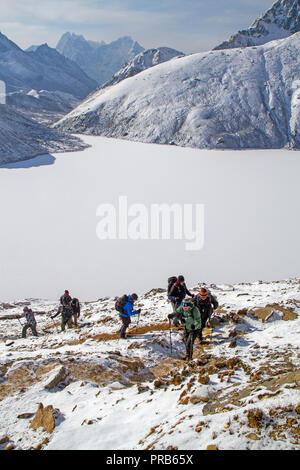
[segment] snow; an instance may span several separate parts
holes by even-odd
[[[135,56],[126,66],[122,68],[107,82],[103,86],[103,88],[114,85],[120,82],[125,79],[136,75],[142,71],[157,65],[161,63],[166,62],[177,57],[184,56],[183,53],[173,49],[165,47],[158,47],[160,48],[150,49],[146,50]]]
[[[0,276],[2,301],[25,297],[57,299],[62,289],[68,289],[82,300],[95,300],[103,296],[114,296],[133,291],[143,292],[150,286],[164,286],[171,275],[186,274],[188,285],[195,284],[200,279],[209,282],[240,282],[258,279],[271,280],[297,276],[299,271],[299,218],[294,215],[299,213],[299,153],[284,150],[235,152],[229,151],[210,151],[139,143],[96,137],[84,137],[84,142],[91,148],[79,152],[54,154],[0,168],[0,196],[4,203],[1,210],[0,252],[2,262]],[[148,208],[150,204],[205,204],[205,238],[203,250],[188,253],[185,249],[185,240],[115,240],[100,241],[96,235],[97,223],[96,210],[101,203],[109,203],[118,206],[119,195],[127,195],[129,204],[142,203]]]
[[[230,148],[234,149],[255,148],[299,148],[299,134],[295,129],[299,126],[297,109],[292,97],[294,84],[299,78],[299,62],[300,32],[286,39],[271,42],[260,47],[208,52],[172,60],[146,70],[113,86],[93,92],[82,104],[57,123],[55,127],[71,132],[120,138],[128,140],[202,148]]]
[[[208,385],[199,385],[195,361],[189,366],[178,360],[184,349],[180,333],[172,331],[173,354],[171,354],[167,331],[151,331],[151,326],[161,325],[170,309],[164,292],[154,292],[139,297],[142,308],[140,327],[149,326],[149,332],[124,340],[98,341],[98,334],[111,334],[118,331],[119,325],[114,308],[114,298],[82,305],[81,325],[88,321],[89,326],[56,334],[48,314],[55,309],[57,304],[40,300],[31,301],[32,310],[46,313],[36,316],[40,333],[48,325],[45,335],[38,338],[19,339],[20,326],[16,320],[2,320],[1,315],[18,313],[23,305],[13,304],[9,310],[0,307],[0,338],[14,337],[12,346],[0,341],[0,369],[5,363],[8,368],[2,385],[20,370],[31,370],[33,384],[23,383],[24,391],[14,391],[0,402],[0,428],[19,449],[28,449],[36,446],[46,438],[51,441],[42,448],[51,450],[128,450],[149,449],[165,450],[170,446],[183,450],[205,449],[213,443],[221,450],[265,449],[280,450],[299,449],[299,440],[295,431],[300,418],[294,410],[299,404],[299,386],[285,378],[289,369],[299,372],[299,357],[300,301],[299,278],[268,283],[257,282],[231,286],[222,284],[209,287],[217,297],[223,310],[229,314],[229,320],[206,332],[207,346],[195,346],[196,357],[203,358],[207,353],[218,360],[239,359],[245,366],[236,368],[230,378],[224,381],[219,373],[211,374]],[[248,313],[239,324],[232,323],[233,313],[246,307],[248,311],[268,303],[277,303],[287,307],[291,302],[298,317],[292,321],[279,320],[263,323]],[[181,384],[156,387],[154,380],[143,379],[143,369],[139,370],[141,384],[135,384],[134,374],[122,366],[125,360],[142,361],[144,369],[153,372],[158,364],[173,362],[163,380],[170,379],[172,371],[178,374],[186,369],[187,373]],[[29,420],[16,418],[21,413],[35,412],[40,401],[44,406],[51,405],[60,412],[53,434],[28,429]],[[57,363],[72,367],[69,381],[49,393],[43,386],[52,375]],[[247,412],[257,409],[263,411],[265,424],[262,430],[250,428],[247,419]],[[76,370],[84,364],[99,367],[95,381],[87,376],[86,381],[76,377]],[[228,397],[231,409],[209,413],[206,406],[213,406],[216,396],[220,402]],[[181,404],[180,399],[184,390],[194,397],[207,397],[208,402]],[[245,331],[238,339],[236,349],[228,348],[232,327]],[[249,378],[248,367],[252,373],[264,369],[264,376],[259,382]],[[276,435],[276,426],[284,426],[288,418],[295,421],[291,428],[285,427],[284,433]],[[53,365],[52,372],[41,373],[48,363]],[[230,402],[233,393],[237,396],[241,391],[241,399]],[[246,437],[255,432],[257,441]],[[200,285],[191,290],[196,294]],[[107,323],[106,316],[111,315],[111,320]],[[115,380],[116,370],[121,375]],[[277,385],[272,389],[272,379]],[[218,313],[219,319],[226,314]],[[139,385],[144,389],[138,393]],[[101,383],[102,374],[106,379]],[[242,395],[248,386],[249,391]]]

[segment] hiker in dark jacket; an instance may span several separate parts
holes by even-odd
[[[137,294],[133,294],[130,296],[128,296],[127,301],[123,307],[122,312],[120,312],[120,318],[122,322],[122,326],[120,332],[120,336],[121,340],[126,338],[126,331],[131,322],[131,316],[138,315],[140,314],[141,310],[137,310],[135,311],[133,310],[134,306],[134,304],[138,299],[138,298]]]
[[[198,309],[194,304],[192,300],[184,300],[182,304],[176,310],[173,314],[168,315],[168,319],[174,319],[173,322],[174,326],[179,326],[181,322],[184,326],[184,340],[186,347],[186,355],[188,360],[192,360],[193,354],[193,348],[195,339],[199,336],[202,326],[200,313]]]
[[[195,304],[199,310],[201,315],[202,325],[200,334],[199,338],[202,342],[202,332],[205,327],[207,322],[211,317],[213,313],[214,309],[217,309],[219,305],[216,297],[211,294],[206,288],[201,288],[200,292],[194,299]]]
[[[36,328],[36,322],[35,317],[32,311],[32,310],[27,307],[25,307],[23,311],[24,313],[20,316],[22,317],[20,318],[25,317],[26,322],[22,330],[22,338],[26,338],[26,334],[28,329],[30,328],[34,336],[38,336]]]
[[[57,313],[53,316],[51,316],[51,319],[55,319],[58,315],[61,315],[61,331],[65,331],[65,326],[67,325],[70,330],[73,327],[72,322],[72,313],[71,309],[62,305],[59,308]]]
[[[68,290],[65,290],[65,292],[60,298],[60,302],[62,306],[69,307],[70,309],[72,299],[70,295]]]
[[[173,310],[175,312],[177,308],[181,305],[186,296],[194,297],[194,295],[190,293],[186,286],[184,276],[180,275],[174,283],[169,292],[169,300],[170,300],[172,304]]]
[[[77,321],[80,316],[80,304],[78,299],[77,298],[73,298],[71,302],[72,313],[73,321],[75,326],[79,326],[78,325]]]

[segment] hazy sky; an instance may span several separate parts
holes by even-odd
[[[139,0],[41,0],[0,0],[0,31],[6,35],[21,47],[25,48],[32,44],[39,44],[47,42],[50,46],[54,47],[63,33],[68,31],[84,35],[87,39],[102,40],[109,42],[125,35],[130,35],[146,48],[162,46],[171,46],[186,53],[201,51],[214,47],[240,29],[247,28],[256,18],[267,10],[275,2],[271,0]]]

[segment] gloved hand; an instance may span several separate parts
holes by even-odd
[[[50,317],[53,321],[54,317],[53,316]]]
[[[181,320],[182,324],[185,324],[186,322],[186,321],[183,317]]]
[[[138,314],[142,313],[141,312],[141,309],[137,310]]]
[[[174,318],[174,314],[169,314],[168,317],[168,319],[170,319]]]

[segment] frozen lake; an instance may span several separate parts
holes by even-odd
[[[98,137],[84,137],[85,141],[93,145],[91,149],[80,152],[41,157],[0,169],[1,226],[0,235],[0,302],[24,298],[42,298],[57,299],[65,289],[83,300],[94,300],[104,296],[122,295],[123,293],[144,292],[154,287],[166,287],[166,280],[170,275],[185,274],[188,286],[201,282],[228,283],[258,280],[275,280],[300,276],[299,234],[300,184],[300,153],[281,150],[232,151],[209,151],[129,142]],[[185,240],[118,240],[100,241],[95,234],[98,220],[96,216],[97,207],[105,202],[117,206],[119,196],[127,196],[129,204],[141,203],[147,207],[153,204],[205,204],[205,242],[202,251],[185,251]]]

